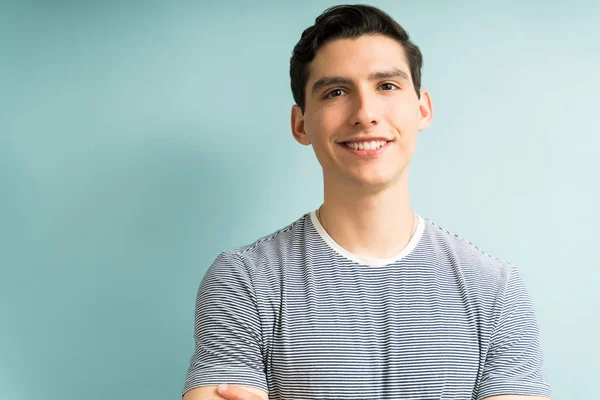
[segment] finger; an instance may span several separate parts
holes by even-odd
[[[227,399],[228,400],[261,400],[261,398],[253,393],[247,391],[239,387],[232,385],[221,384],[217,388],[218,394]]]

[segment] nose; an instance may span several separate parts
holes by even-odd
[[[352,126],[356,126],[360,125],[364,128],[367,129],[378,124],[379,120],[376,101],[374,97],[366,93],[359,93],[357,92],[353,100],[353,107],[350,122]]]

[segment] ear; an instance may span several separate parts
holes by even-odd
[[[418,130],[421,131],[427,128],[431,124],[433,117],[433,110],[431,100],[429,93],[425,90],[420,90],[419,109],[419,119]]]
[[[292,133],[297,142],[306,146],[311,145],[310,139],[305,130],[304,116],[301,109],[298,105],[293,105],[291,111],[291,125]]]

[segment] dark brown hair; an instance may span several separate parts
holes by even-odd
[[[381,34],[397,40],[403,47],[408,64],[415,91],[420,99],[422,55],[418,47],[409,40],[409,36],[405,29],[386,13],[374,7],[367,5],[338,5],[327,9],[315,19],[315,24],[304,30],[299,41],[294,48],[290,63],[291,88],[294,100],[304,114],[305,108],[305,89],[308,79],[309,65],[313,60],[319,48],[329,41],[344,38],[357,38],[364,35],[372,35]]]

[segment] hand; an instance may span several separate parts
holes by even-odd
[[[237,386],[231,385],[226,385],[222,384],[217,387],[217,393],[224,398],[228,400],[263,400],[262,397],[256,394],[252,393]]]

